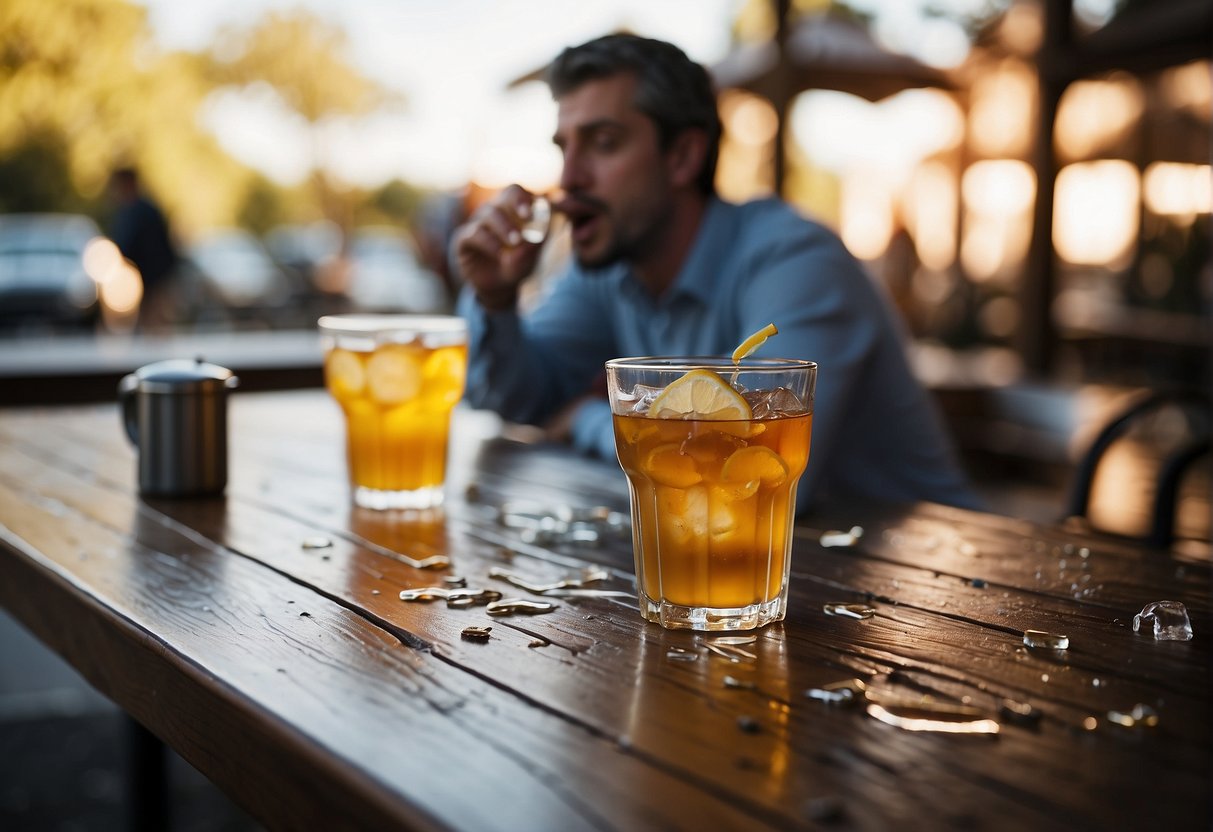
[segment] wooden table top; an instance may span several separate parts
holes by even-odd
[[[825,507],[797,521],[788,619],[761,631],[736,662],[710,649],[715,636],[663,630],[640,619],[632,593],[631,539],[607,529],[596,543],[556,542],[500,521],[502,503],[627,510],[626,484],[618,467],[503,436],[495,417],[458,410],[447,510],[430,517],[353,509],[348,502],[340,412],[321,390],[290,393],[236,393],[229,404],[230,472],[226,497],[188,500],[140,499],[135,488],[135,455],[122,432],[116,405],[0,410],[0,603],[98,688],[203,772],[268,828],[446,829],[465,830],[912,828],[1049,829],[1210,828],[1210,566],[1207,559],[939,505]],[[488,575],[495,566],[541,582],[566,577],[591,564],[607,568],[616,597],[559,597],[551,614],[490,619],[484,608],[401,601],[400,590],[443,584],[443,576],[462,575],[471,585],[537,599]],[[866,681],[871,698],[894,714],[913,704],[993,719],[997,736],[914,731],[878,720],[866,701],[829,705],[806,692],[850,679]],[[1191,641],[1159,641],[1130,627],[1143,604],[1166,599],[1185,603],[1196,635]],[[1029,629],[1069,635],[1067,651],[1024,647]],[[862,620],[824,614],[830,602],[866,603],[876,614]],[[822,547],[823,531],[863,528],[854,547]],[[417,569],[406,558],[448,557],[448,568]],[[467,626],[492,626],[487,643],[460,636]],[[1117,724],[1137,708],[1139,725]]]

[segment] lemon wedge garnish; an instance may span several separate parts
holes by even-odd
[[[736,347],[731,356],[732,362],[737,363],[753,353],[766,342],[769,337],[779,333],[774,323],[770,323],[749,336]]]
[[[751,419],[752,413],[749,404],[729,383],[716,373],[705,369],[696,369],[690,371],[670,384],[657,396],[649,410],[650,415],[660,418],[691,419],[718,421]]]

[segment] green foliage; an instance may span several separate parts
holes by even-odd
[[[372,193],[368,200],[368,206],[378,211],[387,218],[407,225],[413,220],[425,196],[424,191],[398,179],[394,179]]]
[[[65,211],[94,213],[96,207],[80,196],[72,184],[65,143],[59,134],[28,135],[23,143],[11,148],[0,157],[0,213],[19,212],[48,212]]]
[[[159,51],[152,39],[145,9],[128,0],[0,0],[0,210],[44,210],[104,212],[104,186],[113,167],[135,165],[150,193],[160,201],[183,237],[205,227],[240,223],[260,231],[292,215],[339,211],[350,195],[331,193],[322,174],[311,191],[285,190],[232,159],[201,124],[197,113],[207,97],[219,87],[267,82],[315,128],[325,118],[366,114],[392,97],[350,64],[343,32],[307,12],[270,13],[246,30],[224,32],[211,49],[199,54]],[[312,205],[308,210],[289,203],[300,198]]]
[[[250,29],[225,29],[213,53],[216,79],[225,84],[248,84],[261,81],[270,84],[290,107],[313,125],[328,117],[365,115],[390,99],[387,91],[362,74],[345,59],[348,44],[343,30],[302,9],[286,12],[270,12]]]
[[[238,224],[262,236],[273,227],[287,220],[283,190],[265,177],[257,175],[251,179],[238,216]]]

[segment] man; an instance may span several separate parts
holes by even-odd
[[[110,193],[116,208],[111,222],[110,236],[125,258],[131,262],[140,273],[143,284],[143,295],[140,305],[138,325],[141,330],[156,329],[172,322],[171,286],[178,258],[166,218],[158,206],[142,191],[136,170],[132,168],[119,168],[112,173],[109,185]]]
[[[780,330],[760,355],[811,359],[819,363],[811,458],[798,493],[798,509],[820,496],[893,501],[929,500],[964,506],[975,505],[928,396],[910,373],[890,307],[836,236],[773,198],[735,206],[715,197],[713,183],[721,129],[708,73],[669,43],[617,34],[565,50],[548,69],[548,81],[559,109],[554,141],[563,154],[561,196],[554,205],[569,220],[574,261],[532,313],[522,318],[516,308],[519,284],[536,266],[540,246],[522,241],[519,231],[534,197],[514,185],[481,207],[455,234],[453,250],[466,287],[459,306],[472,332],[467,400],[512,420],[555,426],[582,449],[613,458],[614,446],[608,402],[594,387],[606,358],[651,355],[727,355],[744,337],[773,321]]]

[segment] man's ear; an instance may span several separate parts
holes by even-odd
[[[689,127],[675,137],[665,155],[671,183],[676,187],[692,186],[697,181],[705,164],[708,140],[705,131]]]

